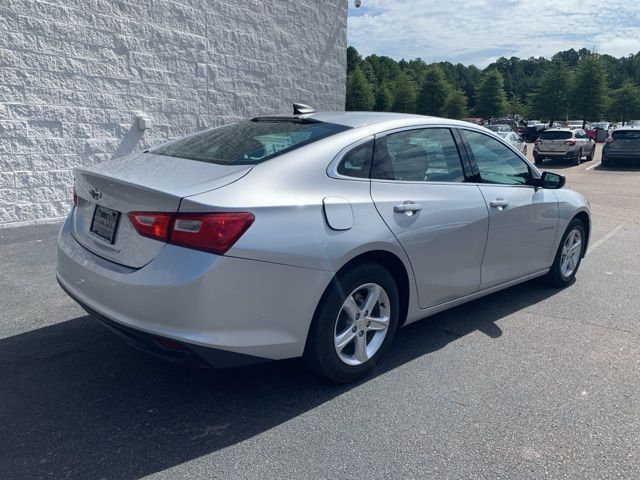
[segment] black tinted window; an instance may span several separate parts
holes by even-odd
[[[184,158],[219,164],[255,164],[348,129],[349,127],[340,125],[309,120],[293,119],[274,119],[254,119],[200,132],[162,145],[150,151],[156,154]]]
[[[354,148],[344,155],[338,166],[337,171],[339,174],[352,177],[363,178],[368,178],[370,173],[371,161],[373,153],[373,141],[369,141]]]
[[[461,133],[466,139],[470,147],[472,155],[477,164],[482,184],[486,183],[512,185],[524,185],[531,184],[532,178],[528,165],[515,153],[510,149],[495,139],[486,135],[462,129]]]
[[[615,131],[611,134],[614,140],[640,140],[640,130],[623,130],[619,131]]]
[[[541,132],[539,138],[542,140],[564,140],[572,138],[572,133],[567,131],[545,131]]]
[[[459,154],[450,130],[442,128],[430,128],[424,129],[410,130],[388,135],[375,142],[374,167],[372,173],[372,178],[410,181],[463,182],[464,178]]]

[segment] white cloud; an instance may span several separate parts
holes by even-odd
[[[416,0],[412,1],[364,0],[360,10],[350,9],[348,28],[348,42],[365,56],[370,54],[387,55],[397,59],[421,58],[428,62],[446,60],[456,63],[473,64],[482,67],[502,56],[523,58],[543,56],[548,57],[561,50],[587,48],[616,56],[623,56],[640,51],[640,6],[636,0],[564,0],[472,0],[468,1],[450,0]]]

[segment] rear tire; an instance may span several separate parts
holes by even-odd
[[[550,270],[545,277],[546,283],[553,287],[560,288],[566,287],[573,283],[581,262],[584,251],[586,239],[585,227],[581,220],[574,218],[567,227],[559,245],[555,258]]]
[[[363,263],[337,275],[323,296],[317,308],[308,336],[303,359],[306,366],[315,373],[333,382],[340,383],[351,382],[366,376],[389,347],[395,334],[399,319],[400,302],[397,286],[391,274],[377,263]]]
[[[578,155],[572,160],[573,165],[580,165],[582,156],[582,151],[580,151],[576,154]]]
[[[544,161],[543,158],[539,157],[534,157],[534,161],[536,166],[542,166]]]
[[[586,161],[591,162],[593,160],[595,152],[595,145],[591,150],[591,152],[587,155],[586,160]]]

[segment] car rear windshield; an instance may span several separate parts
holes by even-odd
[[[307,119],[272,117],[258,118],[200,132],[165,144],[149,150],[155,154],[183,158],[218,164],[256,164],[351,128],[346,126]]]
[[[620,131],[614,131],[612,134],[613,139],[618,140],[640,140],[640,130],[622,130]]]
[[[542,140],[564,140],[572,138],[572,133],[565,131],[546,131],[541,133],[539,138]]]

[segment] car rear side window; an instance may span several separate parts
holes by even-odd
[[[373,139],[365,143],[355,147],[343,156],[337,168],[337,173],[341,175],[358,178],[369,178],[371,163],[373,152]]]
[[[542,131],[539,136],[540,140],[566,140],[572,138],[572,133],[567,131]]]
[[[421,129],[409,130],[391,134],[376,140],[372,173],[372,178],[406,181],[461,182],[465,181],[460,157],[454,140],[451,131],[445,128],[427,128]]]
[[[475,160],[479,171],[481,182],[485,183],[507,185],[529,185],[533,182],[531,172],[526,162],[510,149],[492,137],[476,132],[461,129],[460,133],[466,140],[470,148],[472,156]]]
[[[149,151],[155,154],[190,159],[217,164],[256,164],[346,130],[351,127],[308,119],[272,117],[273,118],[258,118],[200,132],[159,146]]]
[[[618,131],[614,131],[612,134],[613,140],[640,140],[640,130],[622,130]]]

